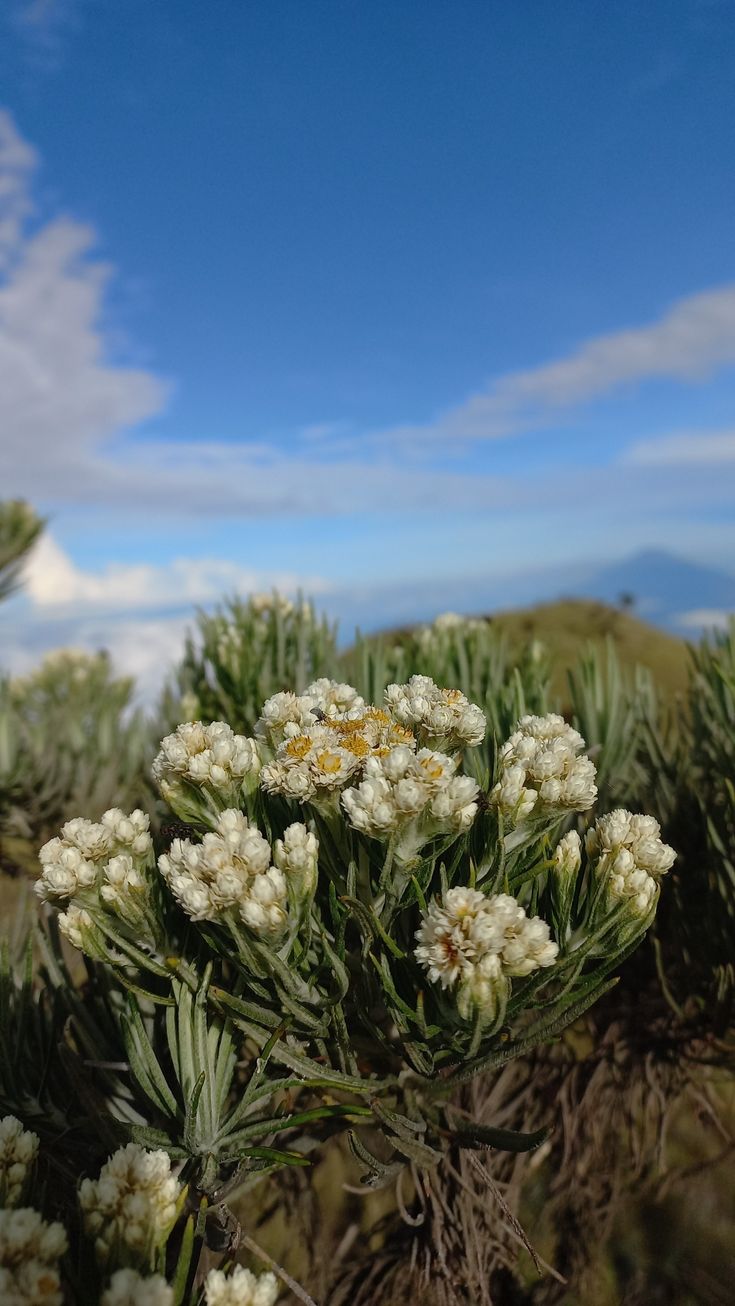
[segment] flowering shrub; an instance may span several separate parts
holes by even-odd
[[[554,1037],[613,984],[612,973],[654,919],[661,877],[674,861],[653,819],[618,810],[596,819],[582,842],[569,820],[595,803],[595,769],[580,735],[557,716],[522,715],[506,744],[484,753],[485,715],[464,693],[416,673],[405,683],[387,684],[380,703],[371,704],[350,685],[325,678],[266,699],[249,736],[220,721],[184,723],[162,741],[152,774],[173,815],[163,847],[155,849],[146,813],[111,808],[96,822],[74,817],[41,849],[37,895],[50,908],[48,966],[64,982],[53,940],[57,929],[83,956],[103,1007],[73,1015],[73,1040],[63,1071],[79,1076],[68,1056],[85,1049],[97,1106],[122,1142],[80,1182],[78,1239],[90,1257],[88,1273],[111,1306],[133,1299],[155,1303],[203,1301],[210,1306],[272,1306],[279,1289],[273,1274],[197,1272],[200,1250],[220,1238],[205,1211],[278,1169],[306,1165],[314,1142],[346,1129],[367,1184],[381,1185],[407,1164],[435,1167],[450,1146],[530,1149],[542,1142],[545,1131],[521,1134],[456,1116],[451,1099],[461,1083]],[[27,1175],[14,1153],[33,1154],[9,1124],[6,1191],[19,1194]],[[125,1049],[115,1052],[116,1026]]]

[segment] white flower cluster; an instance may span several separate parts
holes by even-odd
[[[325,678],[312,682],[300,696],[290,691],[276,693],[264,703],[261,715],[255,727],[255,735],[274,752],[283,742],[302,734],[326,719],[330,721],[341,719],[349,715],[360,716],[365,710],[365,702],[352,686]]]
[[[360,766],[362,758],[351,748],[344,745],[328,726],[313,724],[300,733],[285,739],[278,749],[275,760],[264,767],[261,776],[262,787],[268,792],[281,794],[299,802],[312,801],[318,797],[324,797],[342,788]]]
[[[145,1262],[151,1250],[163,1244],[174,1222],[181,1188],[171,1171],[170,1157],[163,1151],[149,1151],[134,1143],[130,1143],[114,1153],[103,1166],[98,1180],[84,1179],[80,1185],[79,1196],[86,1232],[94,1238],[98,1258],[103,1262],[115,1247],[122,1245],[134,1256]]]
[[[101,1297],[100,1306],[173,1306],[174,1300],[173,1290],[161,1275],[143,1276],[133,1269],[124,1267],[113,1274],[109,1285]]]
[[[672,867],[676,857],[674,849],[661,841],[659,823],[651,816],[631,813],[623,809],[616,809],[598,819],[586,834],[586,848],[588,856],[594,863],[597,877],[605,877],[605,888],[608,907],[625,900],[635,915],[646,916],[658,896],[658,879]]]
[[[571,878],[576,877],[581,867],[581,841],[578,832],[571,830],[561,838],[554,852],[554,861],[557,874]]]
[[[399,859],[408,859],[425,842],[435,834],[452,831],[458,834],[469,829],[477,810],[478,785],[471,777],[456,774],[457,760],[427,748],[415,753],[406,745],[398,745],[382,756],[369,758],[365,764],[362,783],[343,792],[342,803],[351,824],[362,833],[384,840],[401,833],[396,853]]]
[[[446,645],[447,641],[455,637],[459,637],[464,639],[487,629],[489,624],[486,619],[471,618],[452,612],[446,612],[437,616],[432,624],[420,628],[418,632],[418,640],[424,652],[436,652],[442,650]]]
[[[287,922],[287,883],[283,870],[271,864],[271,847],[259,831],[240,810],[227,809],[220,815],[213,832],[207,832],[199,844],[186,839],[174,839],[168,853],[159,857],[159,870],[186,913],[194,920],[215,920],[225,912],[236,911],[244,922],[255,932],[274,935],[282,931]],[[296,834],[291,834],[289,843],[296,843]]]
[[[318,720],[310,708],[305,714],[299,707],[299,723],[288,722],[278,729],[282,736],[273,762],[264,767],[261,778],[264,789],[302,802],[327,799],[359,775],[369,757],[385,755],[397,743],[412,748],[416,746],[412,733],[394,721],[386,711],[364,705],[349,686],[336,685],[332,682],[316,682],[312,689],[324,683],[332,686],[331,694],[340,696],[330,703],[323,692],[321,700],[327,707],[316,709],[321,715]],[[275,738],[277,732],[271,731],[271,738]]]
[[[200,721],[181,723],[175,731],[161,741],[160,750],[153,762],[152,773],[165,799],[176,809],[176,801],[186,783],[197,789],[204,789],[226,801],[235,801],[242,791],[251,789],[257,782],[261,761],[256,741],[234,733],[229,725],[220,721],[205,725]]]
[[[105,811],[99,823],[77,817],[65,823],[59,836],[48,841],[38,854],[43,872],[34,889],[42,899],[59,902],[69,901],[85,889],[97,887],[101,896],[113,905],[119,895],[122,866],[129,876],[134,871],[138,876],[150,862],[153,849],[149,828],[149,817],[138,808],[128,816],[116,808]],[[134,875],[130,889],[140,887]],[[111,862],[118,863],[109,876]],[[105,883],[110,890],[105,894]]]
[[[540,807],[584,811],[593,805],[597,795],[595,767],[591,759],[581,753],[585,746],[584,739],[557,714],[549,714],[543,717],[528,715],[521,718],[515,731],[501,748],[499,760],[500,772],[498,781],[491,791],[491,799],[512,822],[520,822]]]
[[[30,1207],[14,1210],[0,1210],[0,1300],[7,1306],[61,1306],[63,1301],[58,1263],[68,1246],[66,1232],[59,1223],[46,1223],[38,1212]]]
[[[261,592],[252,594],[249,598],[248,605],[255,615],[262,617],[267,617],[272,613],[279,612],[284,618],[292,615],[296,610],[294,603],[286,596],[275,591],[271,592]],[[310,614],[312,610],[308,603],[302,603],[298,610],[304,615]]]
[[[549,926],[539,917],[529,918],[523,908],[513,897],[503,894],[488,896],[470,888],[456,887],[447,891],[441,900],[433,900],[416,935],[418,941],[415,956],[428,972],[430,980],[441,983],[442,988],[458,988],[457,1000],[460,1013],[465,1019],[478,1010],[492,1019],[508,990],[508,979],[513,976],[526,976],[540,968],[554,965],[559,947],[550,938]]]
[[[274,1306],[279,1293],[278,1282],[273,1273],[267,1272],[257,1276],[243,1266],[236,1266],[230,1276],[219,1270],[210,1270],[205,1281],[205,1306]]]
[[[8,1115],[0,1120],[0,1208],[10,1208],[18,1206],[24,1196],[38,1151],[39,1141],[38,1136],[30,1131],[24,1130],[22,1123],[13,1115]]]
[[[487,725],[485,715],[477,705],[470,703],[459,689],[440,689],[429,676],[413,675],[407,684],[390,684],[385,691],[385,706],[397,722],[416,733],[420,742],[453,751],[480,744],[484,739]]]
[[[293,885],[295,896],[301,898],[311,893],[316,883],[318,868],[318,839],[302,823],[292,823],[284,832],[283,838],[275,841],[273,852],[273,858],[275,865],[284,875],[288,883]]]

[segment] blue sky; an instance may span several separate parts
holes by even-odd
[[[731,570],[735,551],[735,106],[735,11],[729,0],[538,1],[252,0],[6,0],[0,21],[0,394],[2,492],[25,494],[51,517],[50,533],[15,612],[17,660],[63,636],[123,643],[145,628],[165,647],[193,602],[211,602],[222,589],[304,584],[338,609],[341,594],[364,589],[367,621],[375,623],[391,585],[531,572],[620,557],[652,543]]]

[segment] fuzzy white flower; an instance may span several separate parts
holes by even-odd
[[[68,901],[80,891],[95,884],[98,873],[98,868],[95,862],[85,857],[78,847],[61,838],[53,838],[42,847],[39,854],[42,869],[41,876],[34,886],[35,891],[42,900],[60,902]]]
[[[586,756],[581,754],[585,744],[580,734],[566,723],[560,715],[549,714],[543,717],[527,715],[521,718],[515,731],[501,748],[499,759],[499,778],[491,792],[491,799],[509,819],[517,823],[537,808],[555,808],[582,811],[592,806],[597,796],[595,764]]]
[[[442,900],[433,899],[416,935],[419,945],[415,951],[416,959],[427,969],[430,980],[440,983],[442,988],[452,987],[463,978],[467,978],[476,964],[484,954],[491,951],[498,952],[504,937],[502,918],[488,912],[488,897],[479,891],[463,887],[454,887],[447,891]]]
[[[219,1270],[210,1270],[205,1281],[205,1306],[274,1306],[279,1293],[278,1282],[273,1273],[267,1272],[257,1276],[243,1266],[236,1266],[230,1276]]]
[[[360,766],[362,759],[352,748],[343,746],[332,730],[322,725],[313,725],[301,733],[285,739],[278,749],[275,761],[264,767],[261,776],[262,787],[268,792],[278,793],[301,802],[312,801],[318,796],[326,797],[342,788]]]
[[[432,901],[417,933],[416,959],[426,968],[430,979],[445,988],[457,988],[458,1010],[467,1019],[476,1011],[481,1011],[492,1020],[507,996],[509,976],[527,976],[539,968],[554,965],[559,949],[551,939],[548,925],[538,917],[529,918],[521,905],[509,895],[498,894],[487,897],[481,891],[455,886],[446,892],[443,899]]]
[[[271,593],[261,592],[252,594],[248,601],[248,605],[257,616],[266,617],[277,612],[286,617],[291,615],[294,611],[294,603],[287,597],[275,591]],[[309,605],[302,605],[306,607],[310,610]]]
[[[672,867],[676,857],[675,850],[661,840],[659,823],[652,817],[617,809],[598,819],[586,834],[586,847],[589,858],[593,861],[596,876],[606,878],[606,898],[608,907],[624,900],[635,915],[646,916],[653,906],[658,895],[658,879]]]
[[[103,1262],[116,1244],[121,1243],[134,1255],[145,1261],[151,1251],[164,1241],[174,1223],[181,1187],[171,1172],[171,1160],[165,1151],[148,1151],[133,1142],[114,1153],[103,1166],[98,1180],[84,1179],[80,1185],[79,1194],[85,1229],[94,1239],[98,1258]]]
[[[38,1151],[39,1140],[36,1134],[23,1128],[22,1124],[14,1115],[8,1115],[0,1120],[0,1208],[15,1208],[23,1198]]]
[[[581,843],[580,836],[575,830],[571,830],[561,838],[554,852],[555,871],[560,875],[573,879],[577,876],[581,867]]]
[[[174,1298],[173,1290],[161,1275],[143,1276],[133,1269],[124,1267],[113,1274],[109,1285],[101,1297],[100,1306],[173,1306]]]
[[[311,893],[316,883],[319,845],[316,836],[300,823],[293,823],[284,831],[283,838],[275,841],[273,853],[275,866],[284,874],[286,881],[295,887],[297,897],[302,897]]]
[[[144,862],[150,858],[153,848],[150,832],[150,817],[139,808],[128,814],[117,808],[107,809],[101,819],[101,825],[109,832],[112,844],[116,852],[127,853],[138,861]]]
[[[61,934],[68,939],[72,946],[82,951],[85,951],[85,935],[90,931],[95,931],[92,919],[86,910],[72,903],[65,912],[59,914],[57,922]]]
[[[298,695],[290,691],[281,691],[272,696],[264,703],[260,717],[255,726],[255,736],[274,750],[285,739],[302,733],[317,722],[316,702],[307,695]]]
[[[214,722],[206,726],[199,722],[188,722],[178,726],[176,731],[161,741],[160,750],[153,762],[152,772],[164,797],[175,807],[182,781],[200,788],[205,788],[219,796],[235,798],[241,789],[256,782],[261,766],[261,760],[256,741],[237,734],[224,722]]]
[[[312,710],[323,714],[328,717],[340,718],[350,713],[360,716],[366,709],[365,701],[353,686],[324,677],[312,682],[305,691],[305,695],[314,705]]]
[[[30,1207],[14,1210],[0,1210],[0,1300],[8,1306],[62,1306],[62,1292],[58,1263],[68,1246],[66,1233],[60,1223],[46,1223],[38,1212]]]
[[[385,691],[385,706],[397,722],[416,732],[424,742],[454,750],[481,743],[486,734],[486,718],[479,706],[470,703],[459,689],[440,689],[430,677],[414,674],[406,684],[390,684]]]
[[[111,850],[112,842],[108,829],[101,823],[93,822],[81,817],[77,817],[69,820],[62,826],[60,834],[62,842],[68,846],[76,848],[85,858],[91,861],[99,861],[108,855]]]
[[[343,792],[342,803],[351,824],[357,829],[374,838],[384,839],[400,831],[403,837],[396,850],[399,859],[409,859],[422,843],[440,832],[462,832],[469,828],[476,813],[478,786],[471,777],[456,775],[457,762],[454,758],[427,748],[414,752],[406,745],[397,745],[382,756],[372,756],[365,761],[362,783]]]
[[[283,871],[271,865],[271,847],[258,829],[237,809],[226,809],[219,817],[214,831],[205,834],[200,844],[175,838],[168,852],[159,858],[159,868],[170,889],[188,915],[195,920],[215,920],[226,912],[235,910],[250,927],[260,933],[276,934],[285,927],[287,920],[287,887]]]

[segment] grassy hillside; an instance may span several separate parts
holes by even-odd
[[[562,693],[566,683],[566,672],[589,641],[600,648],[608,638],[613,640],[622,663],[627,666],[642,665],[651,671],[663,692],[673,694],[684,690],[688,680],[689,657],[685,642],[641,620],[632,614],[596,601],[579,599],[564,599],[554,602],[492,615],[491,624],[503,632],[513,648],[520,648],[537,639],[545,645],[554,665],[554,688]]]

